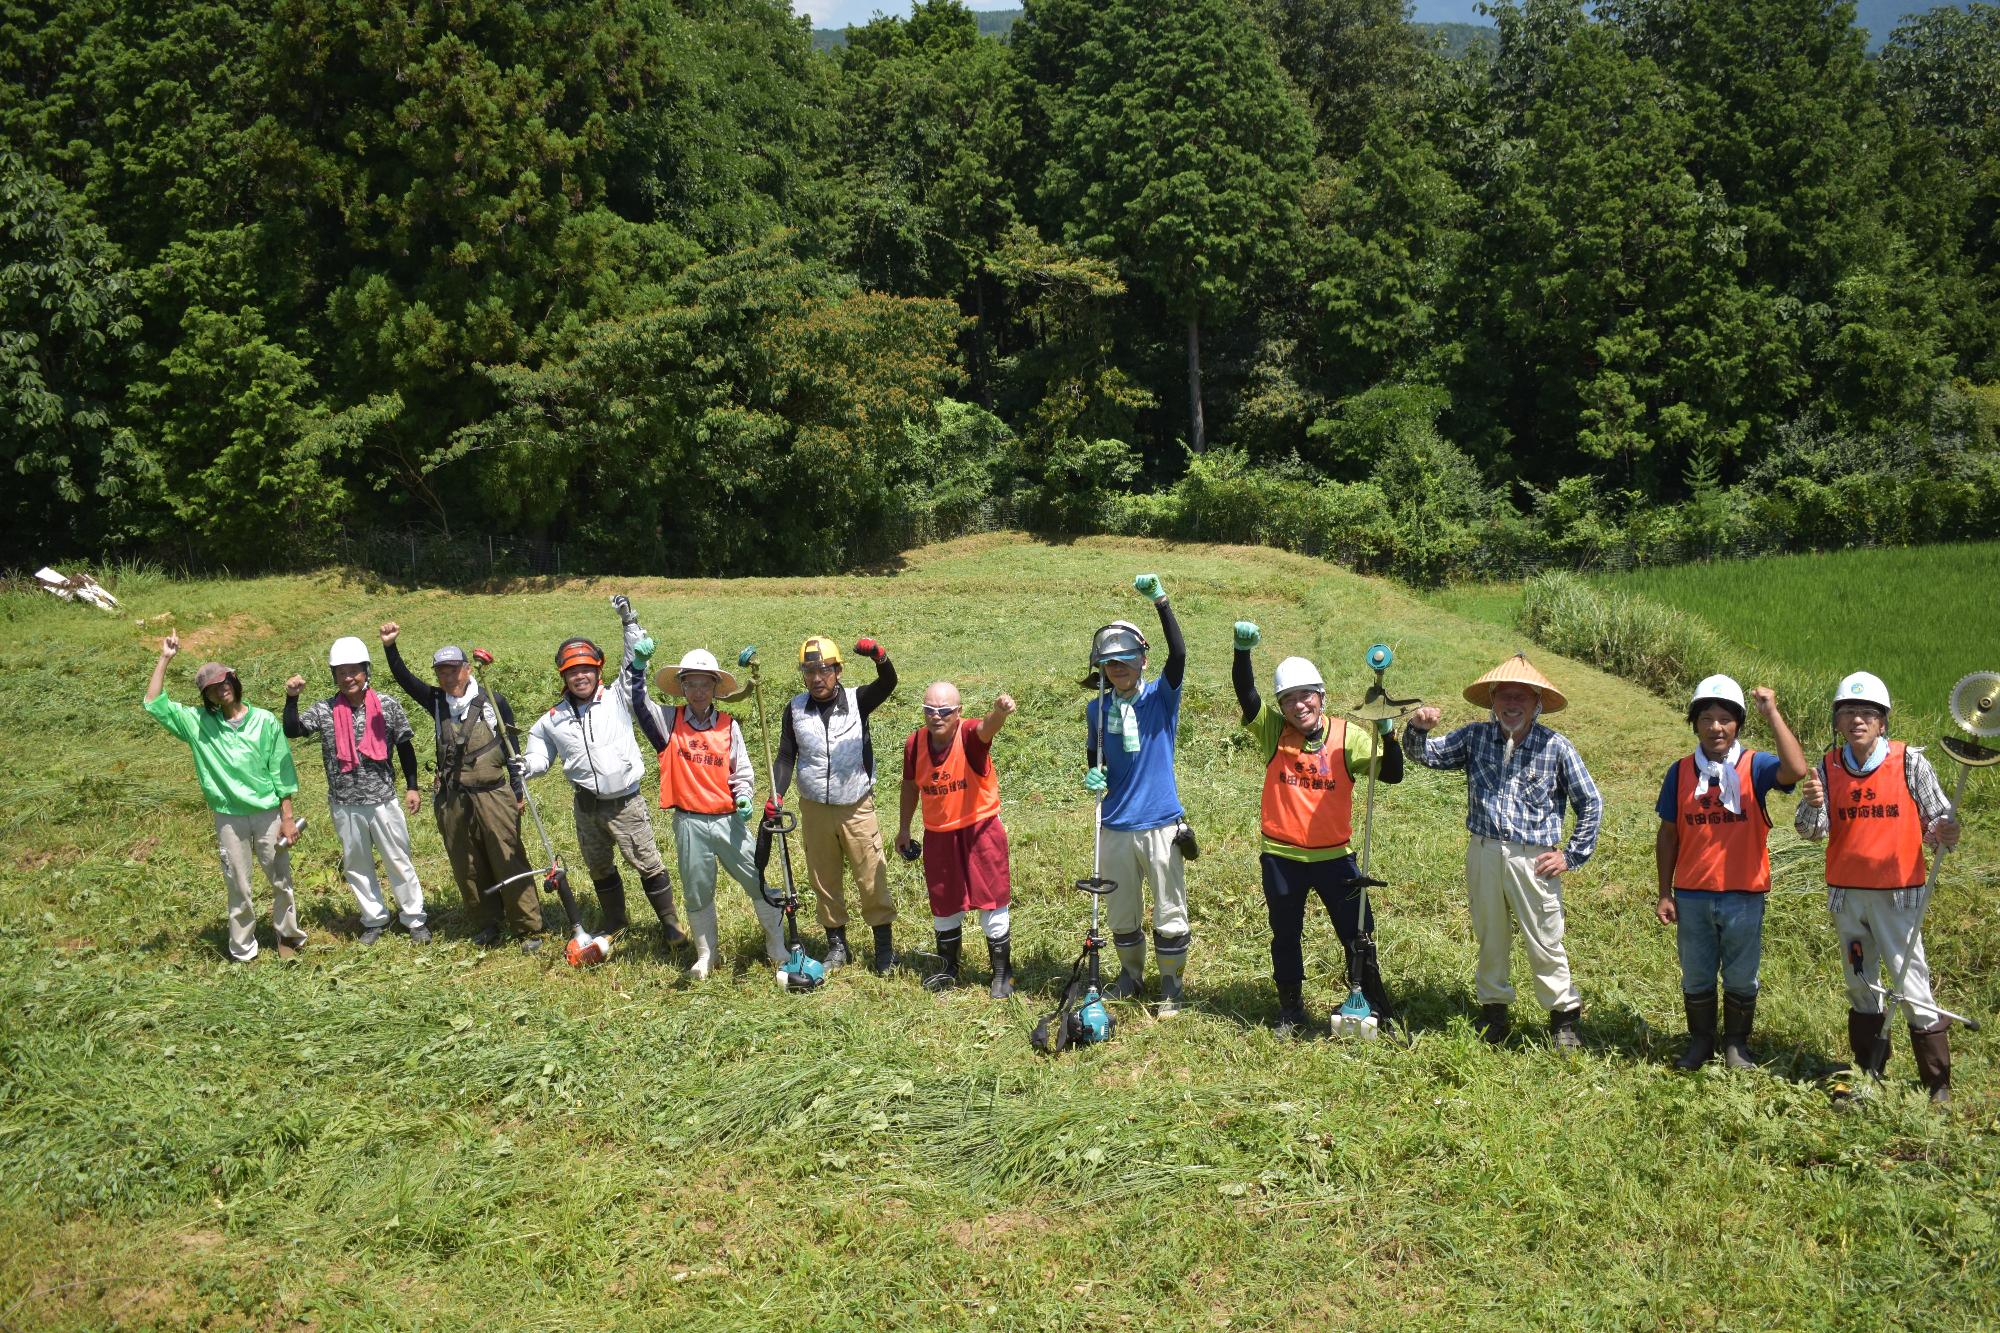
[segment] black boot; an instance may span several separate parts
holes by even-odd
[[[600,909],[599,933],[613,935],[622,930],[628,925],[625,894],[620,875],[614,871],[610,876],[592,881]]]
[[[1867,1014],[1851,1010],[1848,1016],[1848,1034],[1855,1072],[1867,1074],[1878,1080],[1883,1076],[1891,1047],[1885,1031],[1886,1014]]]
[[[873,941],[872,971],[878,976],[886,976],[896,966],[898,959],[893,943],[892,926],[887,924],[872,927]]]
[[[1568,1053],[1582,1050],[1583,1046],[1578,1028],[1580,1016],[1580,1006],[1562,1010],[1551,1011],[1549,1018],[1552,1044],[1559,1053]]]
[[[1749,1070],[1757,1068],[1758,1063],[1748,1044],[1754,1023],[1757,1001],[1755,994],[1744,996],[1724,992],[1723,1048],[1727,1066],[1733,1070]]]
[[[939,931],[936,935],[938,953],[941,960],[940,971],[925,978],[924,986],[934,992],[953,988],[958,984],[962,949],[962,928],[954,928],[947,931]]]
[[[1276,1023],[1276,1032],[1281,1037],[1295,1037],[1305,1035],[1312,1022],[1303,1005],[1302,998],[1302,982],[1275,982],[1280,1005]]]
[[[1712,990],[1699,994],[1684,994],[1684,1007],[1687,1019],[1689,1036],[1686,1051],[1676,1063],[1676,1068],[1686,1072],[1701,1068],[1715,1054],[1718,1001],[1716,992]]]
[[[1495,1045],[1503,1043],[1511,1032],[1510,1007],[1503,1003],[1489,1003],[1480,1005],[1480,1014],[1474,1025],[1486,1042]]]
[[[823,963],[824,969],[829,973],[848,964],[851,960],[846,935],[846,927],[829,927],[827,931],[827,947]]]
[[[1014,992],[1011,964],[1011,932],[997,939],[988,939],[989,962],[992,974],[990,996],[994,999],[1004,999],[1010,997]]]
[[[1914,1057],[1921,1082],[1928,1090],[1932,1104],[1942,1106],[1948,1104],[1951,1067],[1948,1034],[1950,1021],[1941,1019],[1934,1027],[1927,1029],[1910,1028],[1910,1035]]]
[[[660,924],[665,945],[670,948],[687,943],[689,936],[678,923],[673,899],[671,882],[667,873],[663,870],[642,880],[642,891]]]
[[[1397,1016],[1381,974],[1375,943],[1370,935],[1362,935],[1348,949],[1348,979],[1350,989],[1359,987],[1381,1026],[1385,1027]]]

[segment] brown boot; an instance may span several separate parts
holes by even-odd
[[[1889,1055],[1889,1041],[1885,1030],[1886,1014],[1868,1014],[1850,1010],[1848,1017],[1848,1034],[1855,1072],[1867,1074],[1879,1080],[1883,1075]]]
[[[1948,1038],[1949,1020],[1941,1020],[1929,1029],[1910,1028],[1910,1036],[1915,1060],[1921,1082],[1929,1091],[1931,1103],[1942,1106],[1949,1102],[1950,1068],[1951,1064]]]

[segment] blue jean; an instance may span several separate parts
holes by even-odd
[[[1684,994],[1697,995],[1714,991],[1719,968],[1723,990],[1740,997],[1753,997],[1758,992],[1762,931],[1767,893],[1687,891],[1677,889],[1674,896],[1677,914],[1677,942]]]

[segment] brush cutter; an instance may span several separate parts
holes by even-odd
[[[1073,887],[1091,897],[1091,923],[1056,1008],[1041,1018],[1031,1032],[1030,1043],[1037,1051],[1054,1055],[1072,1046],[1097,1044],[1109,1040],[1115,1033],[1115,1019],[1102,999],[1100,957],[1105,941],[1098,924],[1101,899],[1117,889],[1116,882],[1094,874],[1075,881]],[[1110,687],[1100,671],[1098,675],[1099,709],[1099,753],[1102,757]],[[1098,794],[1094,802],[1093,873],[1098,863],[1101,850],[1103,793]]]
[[[793,993],[813,991],[824,984],[826,973],[822,963],[808,955],[798,937],[796,915],[799,902],[790,855],[789,836],[797,827],[797,812],[776,807],[774,792],[773,807],[760,824],[756,853],[759,895],[765,903],[783,913],[787,959],[775,969],[775,978],[780,988]],[[755,645],[746,646],[737,656],[737,665],[747,671],[756,707],[760,737],[768,773],[772,771],[772,757],[761,685],[761,673]],[[772,838],[779,843],[784,887],[781,896],[771,894],[764,873],[769,861]]]
[[[1331,1016],[1332,1035],[1373,1041],[1384,1023],[1399,1027],[1406,1046],[1412,1040],[1406,1025],[1399,1021],[1383,983],[1369,919],[1368,889],[1387,885],[1371,876],[1372,848],[1372,825],[1376,788],[1376,766],[1381,754],[1382,721],[1399,721],[1423,706],[1420,698],[1397,699],[1388,694],[1383,682],[1384,672],[1394,663],[1393,651],[1387,644],[1377,643],[1368,649],[1364,660],[1376,677],[1360,704],[1346,711],[1344,716],[1367,727],[1371,736],[1370,763],[1364,798],[1363,845],[1354,889],[1361,897],[1356,937],[1345,947],[1350,993]]]
[[[492,894],[513,883],[541,876],[543,888],[555,894],[563,908],[573,936],[565,947],[565,959],[574,968],[593,966],[609,959],[613,944],[607,935],[592,935],[584,925],[564,867],[548,833],[532,790],[523,778],[522,789],[530,812],[543,844],[547,860],[544,865],[506,878],[481,890],[481,896]],[[513,746],[493,704],[490,692],[482,689],[479,697],[485,719],[496,735],[510,769],[517,769],[518,752]],[[476,654],[483,663],[491,664],[492,656],[481,650]]]

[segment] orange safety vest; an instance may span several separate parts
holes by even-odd
[[[1771,822],[1761,803],[1756,800],[1752,777],[1754,751],[1744,749],[1736,766],[1744,807],[1743,814],[1730,814],[1713,787],[1697,800],[1694,793],[1699,775],[1692,755],[1678,762],[1677,802],[1678,838],[1673,884],[1677,890],[1768,892],[1771,882],[1767,845]]]
[[[920,796],[924,830],[928,832],[944,832],[972,826],[1000,814],[997,769],[989,757],[984,774],[973,770],[965,751],[964,731],[979,724],[966,718],[955,731],[943,757],[933,754],[927,730],[919,728],[906,741],[906,774],[915,782]]]
[[[735,720],[732,714],[718,710],[716,724],[704,731],[685,724],[685,706],[677,705],[670,710],[671,729],[667,749],[660,753],[660,808],[674,808],[692,814],[724,814],[735,810],[735,797],[730,782]]]
[[[1926,882],[1926,866],[1922,849],[1923,819],[1908,785],[1904,742],[1891,741],[1884,761],[1868,775],[1856,775],[1846,768],[1839,746],[1828,752],[1825,762],[1829,830],[1826,855],[1826,879],[1830,887],[1854,889],[1896,889],[1918,887]]]
[[[1274,753],[1268,764],[1262,798],[1262,831],[1271,840],[1306,849],[1343,847],[1351,841],[1354,780],[1348,771],[1345,745],[1346,723],[1344,718],[1327,717],[1325,738],[1316,753],[1305,752],[1305,735],[1287,721],[1282,730]]]

